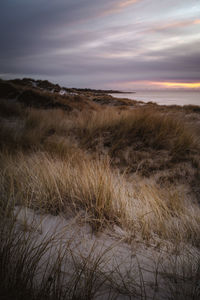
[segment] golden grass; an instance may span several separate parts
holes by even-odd
[[[15,152],[21,150],[40,149],[43,147],[51,148],[50,147],[49,137],[56,136],[58,137],[63,136],[67,138],[68,134],[69,121],[68,120],[68,115],[65,111],[58,109],[45,110],[35,109],[24,109],[20,119],[18,116],[13,119],[1,120],[0,119],[1,125],[0,131],[1,141],[1,147],[5,149],[9,147],[9,151]],[[63,140],[61,143],[63,144]],[[15,147],[12,146],[15,145]]]
[[[164,149],[168,151],[173,159],[182,159],[189,153],[199,148],[199,141],[195,133],[179,119],[176,119],[168,114],[163,114],[154,110],[144,109],[138,109],[126,111],[120,111],[114,108],[107,108],[99,111],[89,112],[85,111],[71,115],[59,109],[44,110],[34,109],[29,109],[24,112],[24,127],[21,132],[21,136],[17,144],[29,147],[34,146],[41,146],[48,136],[55,135],[74,138],[79,138],[79,143],[85,147],[95,149],[101,146],[109,148],[109,154],[113,157],[120,151],[130,146],[135,150],[140,150],[150,148],[156,150]]]
[[[102,228],[107,224],[117,224],[124,228],[132,236],[139,234],[144,240],[148,240],[156,236],[164,240],[169,240],[176,244],[183,242],[188,242],[199,247],[200,225],[200,207],[196,204],[192,204],[190,200],[184,197],[182,193],[173,187],[162,189],[153,182],[147,183],[140,179],[140,182],[134,181],[128,184],[123,176],[117,171],[112,170],[108,159],[89,160],[87,155],[80,157],[78,152],[69,152],[69,157],[65,156],[65,160],[54,158],[46,153],[42,152],[37,152],[29,155],[20,154],[13,156],[6,154],[1,154],[1,193],[6,204],[14,199],[16,204],[24,205],[55,214],[61,212],[74,215],[81,211],[85,212],[90,223],[94,230],[98,230]]]
[[[91,146],[98,142],[98,138],[103,141],[104,144],[110,146],[112,153],[119,149],[123,148],[126,146],[133,145],[139,141],[140,141],[142,147],[150,147],[156,149],[167,149],[176,157],[184,154],[192,149],[197,147],[197,141],[194,135],[189,128],[188,129],[180,119],[176,119],[167,114],[162,114],[154,110],[144,109],[138,109],[120,112],[117,110],[110,108],[97,113],[97,112],[88,114],[84,112],[79,115],[76,124],[77,129],[83,141],[87,146]]]
[[[170,240],[175,246],[183,242],[187,243],[188,242],[198,247],[200,244],[199,234],[200,216],[200,209],[198,204],[192,204],[190,199],[184,196],[182,192],[172,187],[162,189],[157,185],[144,183],[140,182],[134,194],[139,203],[135,205],[135,214],[137,218],[140,230],[144,239],[148,239],[152,237],[153,232],[163,240]]]
[[[77,211],[83,208],[88,214],[94,227],[100,227],[107,221],[117,220],[119,207],[122,197],[125,192],[118,182],[121,178],[116,172],[115,176],[110,169],[108,160],[96,161],[90,161],[86,158],[77,156],[78,153],[72,153],[69,159],[64,161],[54,158],[44,153],[40,152],[26,156],[20,154],[14,157],[3,155],[1,158],[1,165],[2,169],[1,178],[1,185],[3,188],[2,194],[6,194],[6,202],[11,198],[15,199],[16,203],[34,207],[55,213],[67,211]]]
[[[59,109],[46,111],[44,110],[40,110],[30,109],[27,114],[27,116],[25,119],[24,129],[22,132],[21,138],[19,142],[23,147],[27,147],[29,148],[34,147],[38,147],[42,146],[43,143],[46,138],[56,133],[57,134],[66,134],[66,130],[65,129],[67,121],[67,115],[63,111]]]

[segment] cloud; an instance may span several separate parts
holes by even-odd
[[[102,15],[104,16],[113,14],[118,13],[119,13],[130,6],[139,2],[144,1],[142,0],[123,0],[125,1],[121,1],[112,5],[113,6],[103,12]]]
[[[173,1],[169,0],[169,4],[157,0],[153,1],[149,0],[126,0],[122,1],[110,0],[75,0],[56,0],[22,0],[18,1],[8,0],[2,0],[1,7],[0,30],[1,37],[0,58],[0,65],[1,73],[28,75],[42,77],[51,77],[62,82],[66,82],[74,86],[92,86],[100,88],[114,82],[151,81],[173,82],[185,81],[194,81],[199,82],[199,74],[200,56],[198,52],[200,47],[198,30],[200,22],[196,14],[200,7],[195,1],[176,0],[176,5],[172,6]],[[186,21],[185,16],[186,11],[190,12]]]
[[[161,24],[158,26],[156,26],[150,29],[149,31],[155,32],[160,31],[164,31],[170,29],[174,30],[176,28],[181,28],[190,26],[195,25],[199,25],[200,23],[200,19],[197,19],[193,20],[186,20],[177,22],[173,22],[169,23]]]

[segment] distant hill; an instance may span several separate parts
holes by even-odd
[[[96,90],[85,88],[86,89],[60,87],[60,85],[52,83],[47,80],[36,80],[29,78],[23,78],[25,79],[3,80],[0,79],[0,99],[12,99],[26,106],[38,108],[60,108],[66,110],[71,110],[75,109],[80,110],[85,109],[98,109],[98,107],[103,105],[118,106],[133,106],[135,100],[122,99],[118,99],[111,96],[110,93],[119,93],[119,91],[109,90]]]
[[[113,93],[123,93],[122,91],[114,90],[106,90],[86,88],[78,88],[72,87],[74,88],[61,87],[60,85],[51,83],[47,80],[35,80],[31,78],[25,78],[21,79],[18,79],[10,80],[10,82],[19,85],[21,85],[25,86],[42,88],[50,91],[53,90],[56,92],[61,92],[59,91],[64,90],[68,92],[88,92],[104,94],[104,93],[108,94]]]

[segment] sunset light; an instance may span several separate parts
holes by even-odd
[[[196,88],[200,88],[200,82],[191,83],[187,83],[173,82],[153,82],[150,84],[160,86],[160,87],[175,88],[192,88],[190,89]]]

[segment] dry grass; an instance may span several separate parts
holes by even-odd
[[[51,149],[50,145],[55,143],[50,143],[50,138],[55,136],[58,138],[62,136],[67,138],[68,134],[68,115],[66,112],[59,109],[44,110],[34,109],[30,109],[26,110],[24,109],[20,119],[17,115],[14,119],[0,120],[1,124],[0,134],[1,136],[1,147],[5,149],[9,149],[9,151],[14,152],[22,150],[41,149],[44,147]],[[13,149],[13,143],[15,146]],[[60,143],[63,144],[63,141]]]
[[[181,192],[172,187],[168,189],[162,189],[153,182],[145,183],[140,178],[140,182],[134,181],[128,184],[123,176],[116,171],[112,170],[108,159],[90,161],[87,156],[79,157],[79,152],[69,152],[68,158],[66,156],[64,161],[41,152],[29,155],[18,154],[17,156],[13,156],[2,154],[1,159],[1,194],[3,195],[4,203],[8,203],[14,198],[16,203],[55,214],[62,212],[73,215],[83,210],[87,214],[87,218],[95,231],[102,228],[107,224],[117,224],[121,226],[129,232],[130,236],[141,235],[142,239],[149,240],[156,235],[161,239],[171,241],[176,245],[184,242],[199,246],[200,209],[197,204],[192,204]]]
[[[1,155],[1,186],[7,202],[12,197],[17,202],[55,213],[59,211],[68,210],[74,213],[83,209],[89,214],[91,223],[95,229],[101,228],[104,223],[117,223],[134,232],[139,231],[146,240],[154,233],[165,239],[181,241],[186,240],[198,244],[198,229],[199,219],[196,210],[190,200],[186,201],[187,196],[183,196],[184,192],[179,193],[180,188],[172,187],[173,182],[169,183],[171,179],[175,182],[182,176],[186,177],[192,187],[197,187],[199,162],[198,148],[199,146],[197,137],[180,121],[151,110],[119,111],[113,108],[109,108],[98,112],[89,113],[85,112],[70,114],[58,109],[52,110],[42,110],[30,109],[25,111],[21,125],[12,126],[3,123],[1,129],[2,145],[3,151]],[[148,187],[141,178],[137,185],[133,179],[131,184],[126,183],[126,179],[117,169],[113,170],[112,166],[120,166],[124,161],[128,171],[136,170],[136,174],[141,174],[146,176],[162,167],[162,176],[156,180],[162,183],[162,189],[152,178]],[[163,172],[167,168],[172,167],[178,160],[177,169],[184,159],[188,162],[188,175],[182,170],[170,173]],[[168,186],[165,186],[165,182],[168,175]],[[90,149],[90,155],[85,151]],[[180,225],[183,230],[177,230]],[[119,159],[119,163],[115,162]]]
[[[23,147],[29,147],[27,148],[36,147],[41,147],[45,140],[47,138],[52,135],[56,134],[59,135],[64,134],[68,135],[65,129],[67,121],[67,114],[61,110],[51,110],[47,111],[43,110],[38,110],[30,109],[32,110],[28,111],[27,116],[25,119],[24,129],[21,135],[21,140],[20,138],[19,144]]]
[[[45,110],[31,109],[24,111],[24,127],[21,133],[21,137],[17,143],[28,147],[35,146],[41,146],[46,138],[52,135],[57,135],[66,137],[69,136],[73,139],[77,136],[80,144],[87,148],[101,151],[102,147],[109,149],[109,154],[112,158],[116,158],[121,152],[131,146],[133,151],[144,151],[149,150],[153,151],[168,150],[171,160],[178,161],[185,159],[192,153],[199,150],[199,141],[195,133],[179,119],[177,120],[173,117],[167,114],[162,114],[156,111],[144,109],[138,109],[126,111],[122,111],[112,108],[108,108],[103,110],[91,112],[83,112],[70,115],[59,109]]]
[[[162,113],[156,110],[148,109],[137,109],[126,111],[121,111],[112,108],[108,108],[100,112],[89,114],[85,112],[80,113],[78,118],[74,119],[73,126],[71,130],[72,134],[78,137],[80,145],[85,149],[89,149],[91,153],[98,153],[101,155],[109,155],[113,166],[130,173],[135,173],[144,177],[153,177],[157,176],[157,183],[162,182],[162,185],[177,184],[185,184],[188,188],[189,193],[195,193],[196,200],[199,196],[198,181],[198,167],[196,162],[200,160],[200,148],[199,137],[193,127],[183,122],[183,119],[177,118],[172,114],[165,112]],[[182,168],[181,172],[178,171]]]
[[[195,136],[191,133],[190,129],[186,127],[182,121],[174,118],[167,114],[162,114],[156,111],[147,109],[140,109],[125,111],[120,111],[110,108],[97,113],[95,111],[93,114],[81,113],[76,123],[77,130],[83,141],[88,147],[95,145],[98,141],[98,138],[106,146],[110,146],[111,150],[110,150],[113,154],[118,150],[128,146],[140,143],[140,150],[145,147],[156,149],[166,149],[170,151],[172,155],[177,157],[185,155],[189,151],[197,147],[197,141]]]
[[[79,152],[69,152],[68,160],[63,161],[58,159],[54,159],[50,156],[39,151],[38,153],[26,156],[20,154],[15,157],[4,155],[1,156],[1,166],[2,170],[1,177],[2,195],[5,195],[5,202],[9,202],[10,199],[15,199],[16,204],[21,204],[49,211],[54,214],[63,211],[79,211],[83,208],[89,215],[94,228],[102,227],[106,222],[117,221],[120,209],[120,205],[125,193],[124,188],[120,186],[120,181],[123,180],[117,172],[113,173],[110,168],[108,160],[96,161],[90,161],[85,157],[79,157]]]
[[[168,240],[172,242],[174,246],[184,243],[189,243],[198,247],[200,246],[199,232],[200,216],[200,209],[198,204],[192,204],[190,199],[186,198],[183,192],[172,187],[161,189],[158,185],[140,182],[134,190],[134,196],[138,201],[138,205],[136,201],[134,206],[135,212],[139,226],[139,230],[145,240],[152,239],[153,233],[160,237],[163,240]]]

